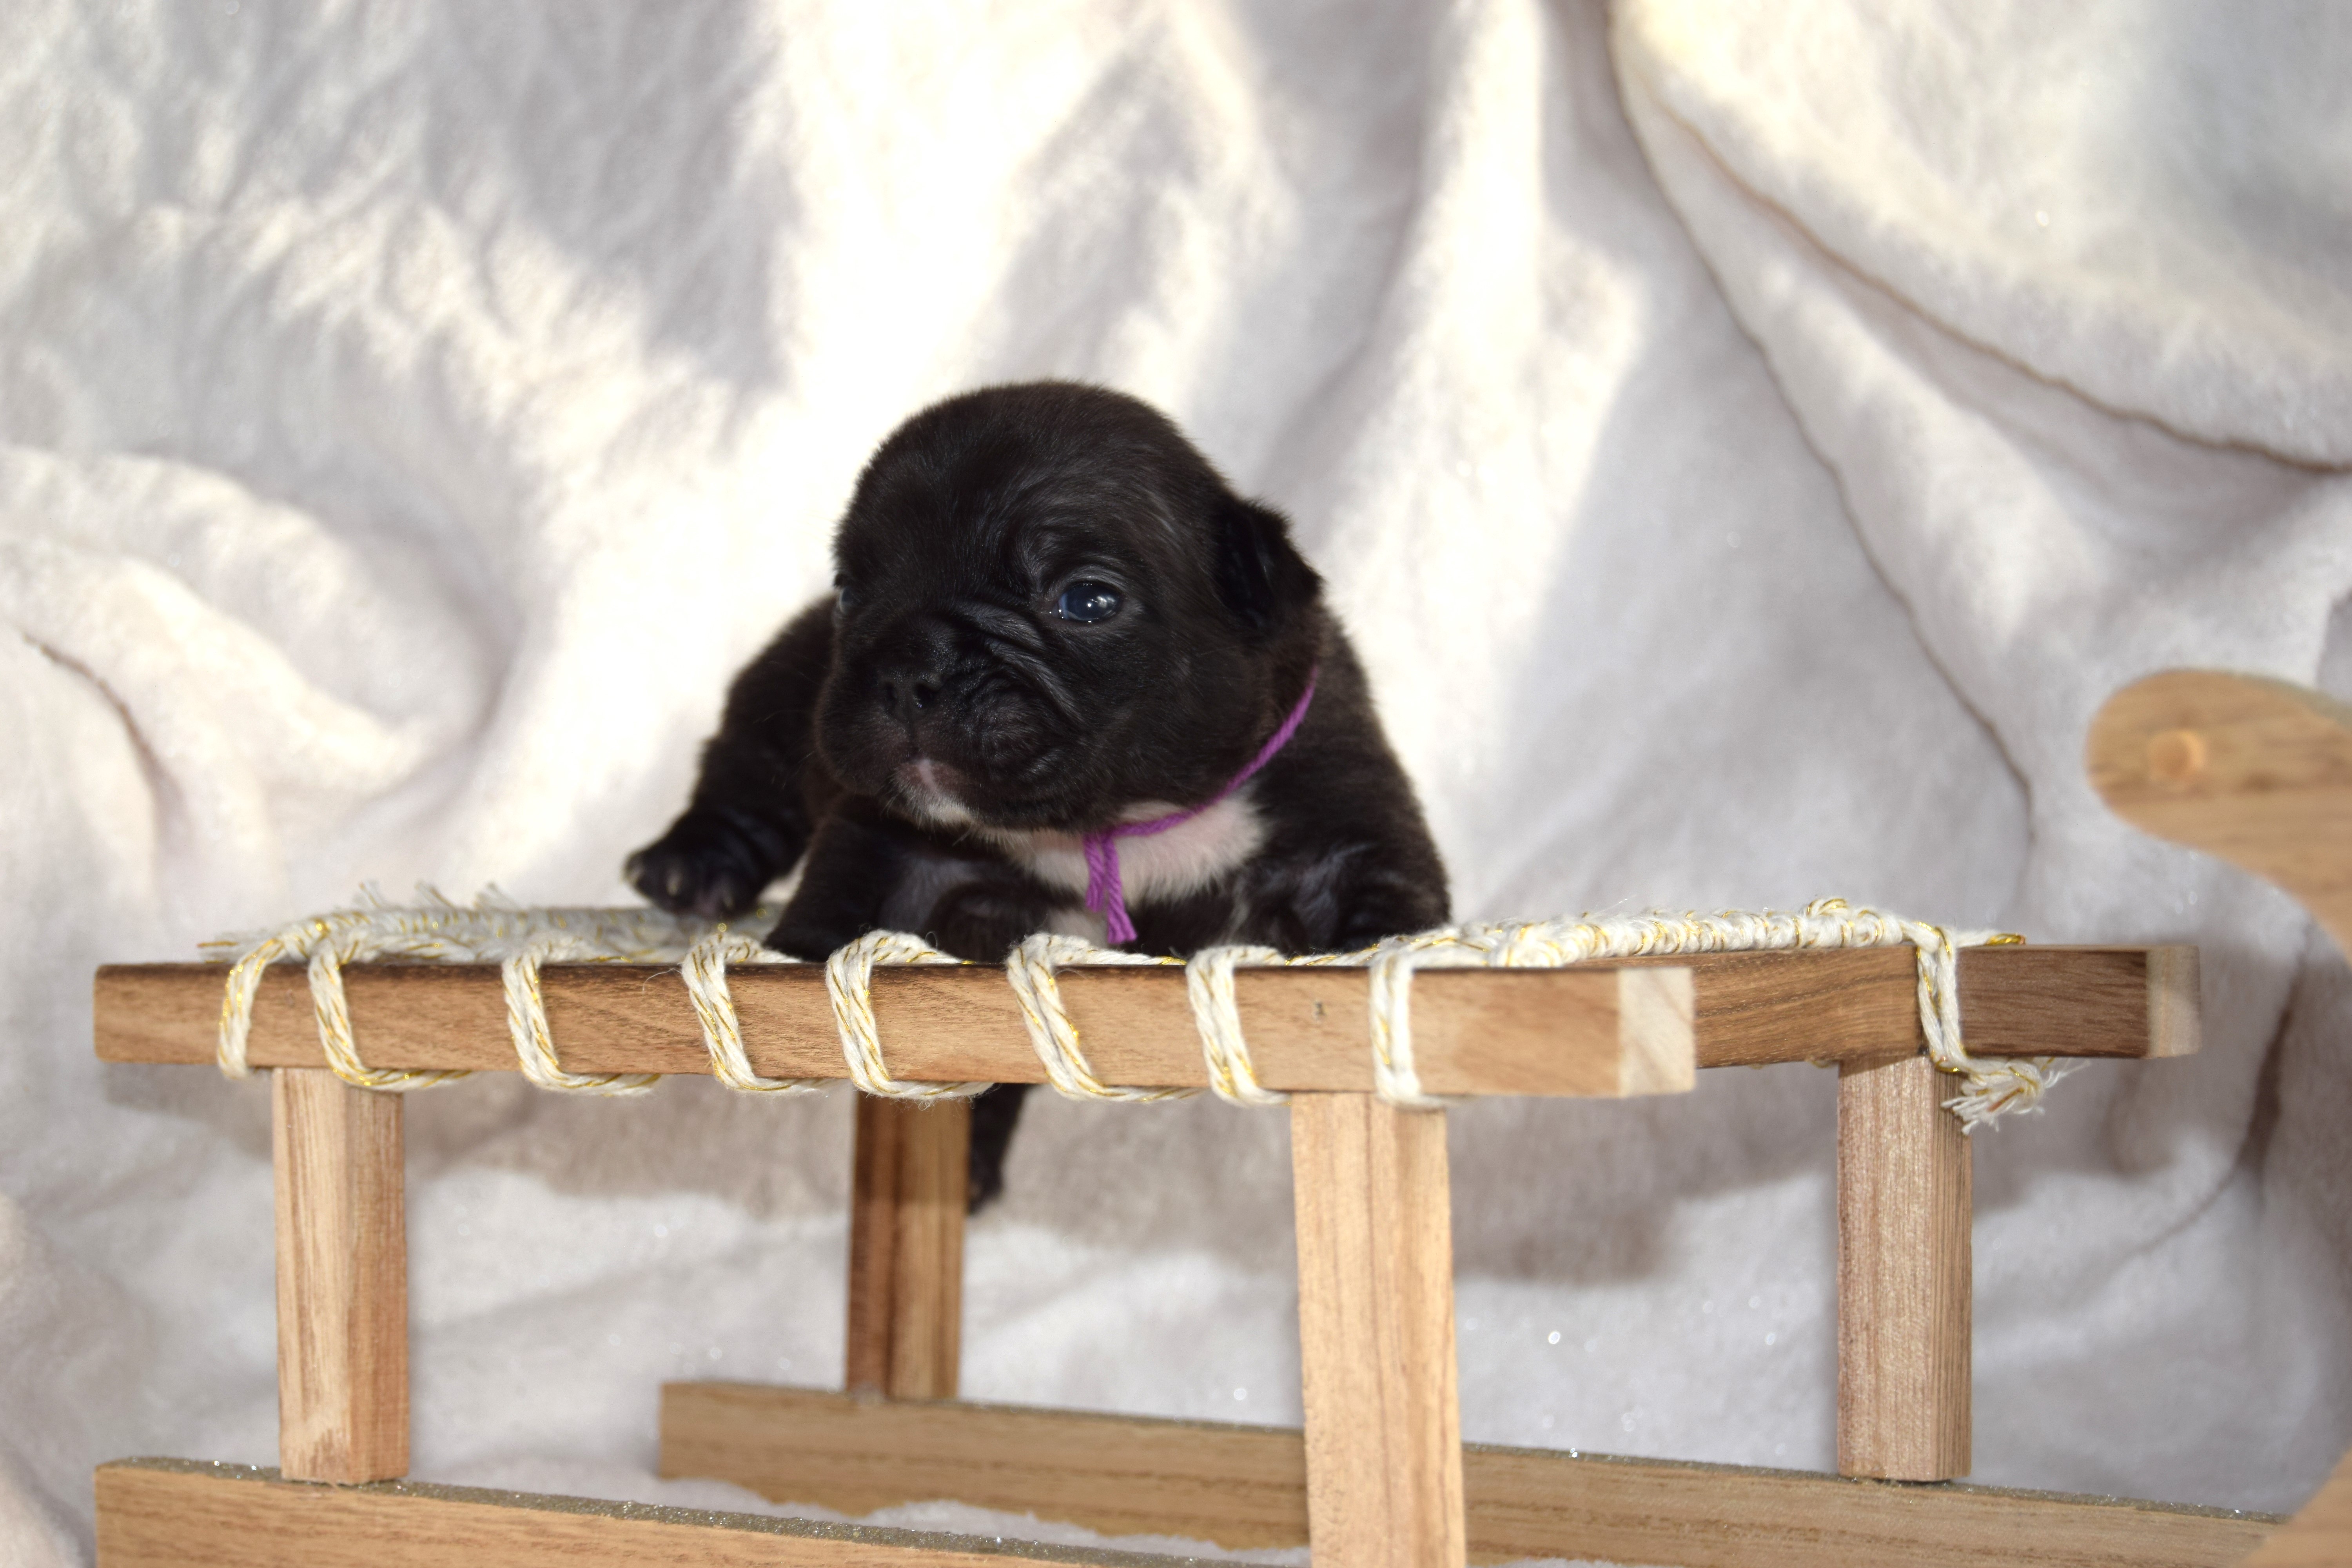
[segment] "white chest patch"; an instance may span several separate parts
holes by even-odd
[[[1122,894],[1130,906],[1181,897],[1209,887],[1255,855],[1265,841],[1265,827],[1244,791],[1218,803],[1194,817],[1158,834],[1118,837]],[[1083,897],[1087,885],[1087,869],[1080,837],[1069,833],[995,831],[988,836],[1042,883]],[[1163,803],[1143,803],[1126,813],[1130,821],[1148,821],[1181,809]]]

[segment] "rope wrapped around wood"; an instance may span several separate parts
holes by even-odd
[[[1187,988],[1212,1092],[1234,1104],[1274,1107],[1288,1098],[1259,1081],[1239,1022],[1234,979],[1239,967],[1337,966],[1368,970],[1370,1041],[1377,1095],[1387,1103],[1440,1110],[1449,1101],[1423,1091],[1413,1062],[1411,979],[1418,967],[1548,968],[1629,956],[1911,944],[1917,954],[1919,1018],[1930,1059],[1961,1083],[1947,1104],[1969,1131],[2012,1111],[2032,1110],[2067,1068],[2052,1058],[1982,1060],[1966,1051],[1958,1012],[1956,952],[1963,946],[2021,942],[2012,934],[1950,931],[1828,899],[1796,912],[1741,911],[1466,923],[1389,940],[1353,952],[1289,956],[1260,946],[1213,946],[1185,962]],[[307,919],[261,937],[206,944],[240,950],[229,971],[219,1026],[217,1061],[228,1077],[245,1078],[253,1000],[266,964],[306,959],[323,1052],[336,1075],[360,1087],[397,1092],[434,1087],[467,1074],[368,1068],[354,1044],[340,970],[354,961],[499,962],[517,1061],[532,1082],[551,1090],[611,1095],[643,1094],[659,1079],[656,1074],[577,1074],[562,1068],[548,1024],[539,970],[550,960],[678,963],[716,1079],[735,1091],[779,1095],[812,1092],[832,1080],[763,1078],[751,1066],[726,978],[730,964],[797,962],[734,930],[645,910],[521,909],[491,889],[468,909],[424,888],[420,906],[392,906],[369,888],[360,907]],[[1103,948],[1075,936],[1037,933],[1007,955],[1005,971],[1048,1081],[1066,1098],[1141,1103],[1191,1097],[1194,1087],[1107,1085],[1093,1072],[1055,975],[1065,966],[1171,965],[1181,961]],[[834,952],[824,971],[849,1078],[867,1094],[916,1100],[971,1096],[989,1085],[900,1080],[888,1071],[874,1016],[870,986],[877,964],[960,963],[907,933],[877,930]]]

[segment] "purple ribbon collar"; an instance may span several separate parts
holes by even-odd
[[[1114,946],[1134,940],[1137,934],[1124,900],[1117,840],[1122,837],[1157,835],[1195,818],[1233,795],[1267,764],[1290,740],[1303,722],[1316,691],[1318,670],[1311,670],[1306,689],[1294,709],[1252,760],[1212,797],[1197,806],[1139,823],[1123,824],[1084,835],[1082,841],[1088,871],[1086,908],[1106,918],[1108,942]]]

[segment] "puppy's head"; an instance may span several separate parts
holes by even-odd
[[[1136,802],[1202,800],[1238,771],[1300,689],[1318,638],[1319,580],[1292,545],[1280,515],[1239,498],[1169,420],[1133,398],[1081,384],[1043,383],[991,388],[953,398],[915,416],[883,443],[862,475],[835,541],[838,601],[834,660],[820,706],[817,740],[826,762],[845,784],[917,820],[1012,828],[1094,829]]]

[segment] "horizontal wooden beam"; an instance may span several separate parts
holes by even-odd
[[[635,1568],[649,1563],[677,1568],[997,1568],[1022,1562],[1118,1568],[1170,1568],[1198,1560],[800,1520],[400,1481],[340,1486],[284,1480],[273,1470],[173,1459],[139,1458],[100,1466],[96,1476],[97,1556],[101,1568]]]
[[[1591,1096],[1676,1091],[1693,1082],[1688,973],[1672,968],[1520,973],[1484,986],[1462,973],[1418,977],[1414,1017],[1417,1063],[1423,1085],[1433,1092]],[[889,1068],[902,1079],[1039,1082],[1045,1076],[1001,968],[885,968],[874,976],[874,1012]],[[355,1038],[371,1066],[515,1069],[498,968],[490,965],[352,964],[343,971]],[[551,1035],[565,1068],[583,1072],[709,1073],[709,1062],[692,1006],[676,969],[638,965],[549,964],[541,974]],[[1237,987],[1238,1008],[1261,1079],[1278,1089],[1367,1090],[1372,1087],[1361,971],[1245,973]],[[1107,1083],[1145,1086],[1206,1086],[1206,1071],[1179,969],[1065,971],[1060,989],[1095,1071]],[[152,965],[101,968],[95,1003],[99,1055],[112,1061],[211,1061],[223,972],[213,965]],[[847,1073],[820,966],[779,966],[735,970],[729,982],[752,1064],[765,1076],[840,1079]],[[288,964],[267,973],[256,1001],[248,1058],[257,1066],[315,1066],[324,1062],[303,970]]]
[[[861,1513],[898,1503],[943,1499],[1083,1525],[1109,1534],[1161,1533],[1213,1542],[1225,1550],[1295,1546],[1307,1542],[1306,1462],[1298,1431],[942,1402],[860,1402],[837,1394],[746,1384],[675,1383],[663,1387],[660,1474],[727,1479],[772,1499]],[[2238,1562],[2280,1523],[2274,1516],[1952,1483],[1908,1485],[1792,1472],[1470,1445],[1463,1449],[1470,1559],[1482,1563],[1547,1557],[1727,1568],[1902,1568],[1906,1565],[2028,1564],[2042,1568],[2213,1568]]]
[[[1547,971],[1425,971],[1414,979],[1413,1030],[1423,1086],[1437,1093],[1607,1096],[1687,1088],[1689,1051],[1702,1067],[1854,1059],[1919,1048],[1915,958],[1909,948],[1693,955]],[[1968,1044],[1981,1054],[2129,1058],[2184,1055],[2198,1048],[2198,962],[2194,947],[2005,947],[1966,950],[1958,967]],[[1037,1082],[1044,1077],[1001,969],[977,967],[881,969],[874,978],[875,1013],[892,1071],[911,1079]],[[369,1062],[385,1068],[515,1069],[495,965],[368,963],[343,971],[355,1034]],[[587,1072],[708,1073],[709,1063],[682,982],[671,967],[550,963],[542,973],[552,1034],[566,1068]],[[1373,1087],[1366,1043],[1366,978],[1359,969],[1240,971],[1237,1008],[1262,1078],[1276,1089],[1360,1092]],[[1108,1083],[1202,1086],[1201,1050],[1178,970],[1127,968],[1065,971],[1062,990],[1097,1074]],[[205,963],[102,966],[94,995],[97,1054],[112,1062],[202,1063],[212,1061],[224,970]],[[770,1076],[842,1078],[845,1071],[820,969],[797,965],[737,969],[729,978],[753,1065]],[[261,1067],[324,1066],[302,968],[281,964],[267,973],[255,1005],[249,1058]]]

